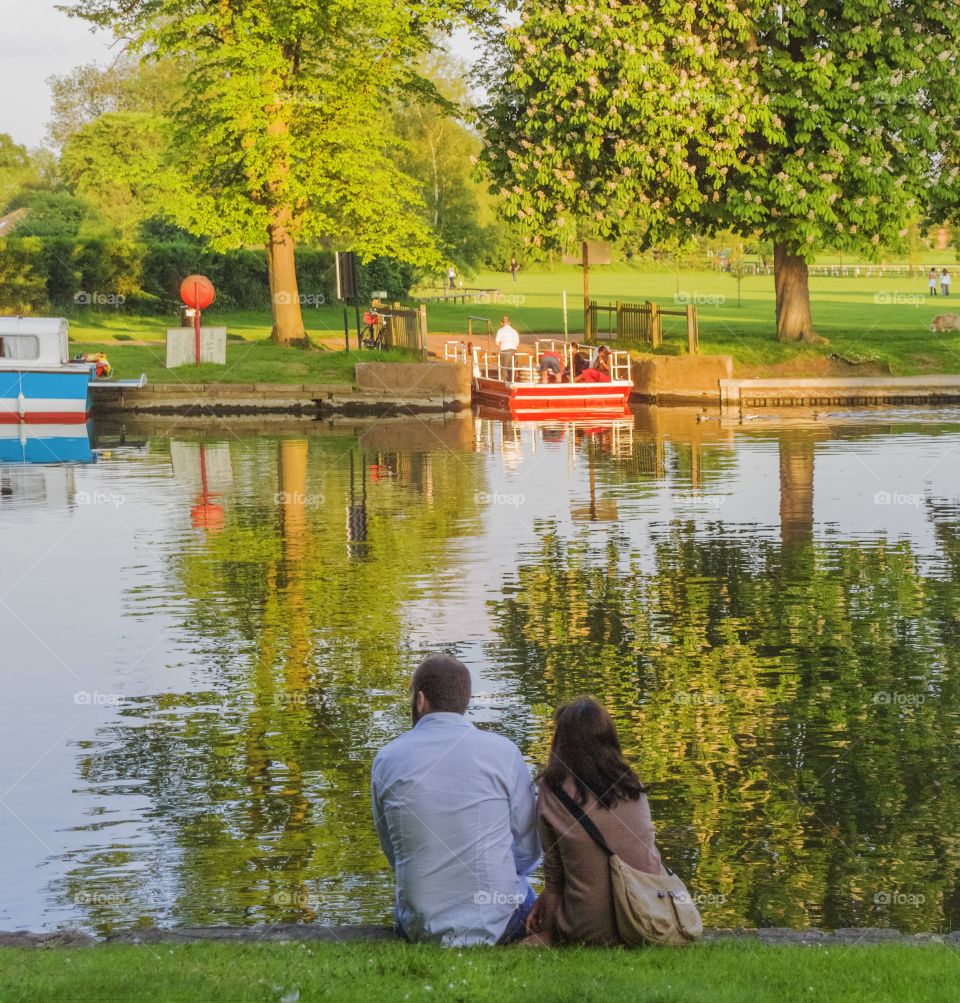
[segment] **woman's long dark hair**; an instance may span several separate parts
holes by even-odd
[[[561,786],[570,778],[576,787],[576,799],[583,806],[590,792],[604,808],[611,808],[623,800],[636,800],[646,791],[637,775],[624,758],[615,725],[609,713],[594,698],[582,697],[561,706],[554,713],[554,733],[548,762],[540,777],[541,783],[550,786]]]

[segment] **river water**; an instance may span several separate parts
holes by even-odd
[[[375,750],[408,726],[407,678],[423,652],[456,652],[475,672],[474,722],[515,739],[534,769],[545,761],[552,708],[574,694],[593,693],[614,712],[626,752],[649,783],[661,850],[698,897],[707,924],[948,929],[960,920],[960,411],[765,413],[743,423],[699,419],[693,411],[645,409],[619,424],[518,425],[482,418],[259,425],[175,418],[145,426],[94,428],[94,464],[0,465],[0,664],[0,929],[76,926],[102,933],[128,925],[384,921],[391,909],[391,878],[371,828],[368,773]]]

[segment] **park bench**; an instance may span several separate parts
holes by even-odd
[[[501,290],[494,288],[480,288],[464,287],[435,293],[428,296],[417,296],[418,301],[427,303],[444,302],[460,302],[464,304],[468,302],[482,302],[497,303],[502,301],[504,295]]]

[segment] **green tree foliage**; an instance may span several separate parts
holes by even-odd
[[[504,252],[502,244],[509,242],[508,227],[498,216],[494,201],[475,175],[475,165],[481,149],[480,139],[468,120],[472,113],[470,97],[465,82],[467,71],[461,62],[451,57],[437,55],[426,64],[425,74],[436,87],[437,95],[425,94],[401,103],[392,114],[392,128],[402,144],[396,151],[397,162],[418,182],[423,200],[423,218],[434,234],[442,257],[462,271],[471,271],[484,264],[504,266],[509,259],[509,248]]]
[[[417,58],[431,47],[430,33],[463,12],[459,0],[438,0],[413,8],[383,0],[343,0],[321,5],[312,0],[254,0],[243,4],[197,3],[192,0],[74,0],[64,9],[131,40],[142,50],[175,59],[191,58],[192,68],[175,119],[174,157],[185,195],[170,206],[176,222],[225,246],[257,242],[266,244],[274,313],[274,337],[283,344],[300,343],[305,339],[294,265],[294,242],[324,238],[358,250],[366,258],[380,253],[420,263],[430,262],[437,252],[421,215],[416,183],[387,155],[381,112],[392,96],[421,86],[414,68]]]
[[[788,0],[779,4],[689,3],[623,4],[616,0],[589,0],[579,3],[537,3],[525,6],[521,23],[504,37],[504,68],[488,113],[487,162],[511,213],[526,223],[535,239],[564,239],[582,231],[607,237],[628,226],[655,240],[677,228],[727,226],[774,241],[777,282],[777,334],[787,340],[814,338],[807,283],[807,260],[826,246],[861,252],[896,245],[923,207],[958,190],[956,159],[939,159],[957,146],[954,110],[960,101],[956,62],[960,7],[953,3],[898,0]]]
[[[537,1],[523,5],[520,25],[503,33],[488,65],[493,98],[484,111],[486,142],[484,159],[509,214],[522,222],[532,242],[564,245],[581,236],[615,238],[624,233],[643,233],[653,243],[689,226],[737,163],[749,133],[772,136],[773,116],[758,90],[750,8],[716,0],[696,5],[672,0],[665,3],[578,2]]]
[[[97,206],[103,219],[125,238],[135,237],[141,223],[166,212],[179,195],[170,174],[165,168],[169,153],[169,122],[160,116],[141,112],[108,112],[77,129],[65,141],[60,162],[62,179],[78,195]]]
[[[27,214],[16,230],[17,236],[52,237],[75,237],[82,233],[96,232],[100,225],[96,212],[88,202],[64,190],[25,189],[11,199],[7,206],[8,210],[27,209]]]
[[[47,301],[43,262],[43,250],[41,241],[36,238],[0,241],[0,311],[13,314],[29,314],[43,309]]]
[[[716,216],[740,228],[756,230],[775,242],[775,264],[778,274],[777,332],[784,339],[810,338],[813,333],[805,263],[824,247],[874,254],[881,247],[902,247],[916,216],[958,190],[957,170],[936,173],[937,158],[958,146],[954,111],[960,99],[956,61],[960,6],[951,3],[868,0],[841,3],[818,0],[793,0],[765,7],[755,30],[763,58],[758,62],[759,85],[782,126],[774,143],[766,135],[750,134],[742,164],[730,173]]]
[[[52,102],[51,117],[48,127],[49,138],[56,147],[61,147],[76,132],[104,115],[127,112],[166,116],[181,98],[189,60],[155,59],[142,61],[127,53],[105,68],[90,64],[78,67],[66,74],[49,78]]]
[[[28,185],[37,183],[39,179],[39,166],[34,158],[28,153],[27,148],[14,142],[11,136],[0,132],[0,215],[8,210],[10,200]]]

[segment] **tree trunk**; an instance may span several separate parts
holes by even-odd
[[[794,436],[784,435],[779,442],[781,540],[785,548],[800,543],[806,543],[812,540],[814,517],[814,440],[810,435]]]
[[[285,219],[281,216],[268,229],[267,255],[269,287],[271,298],[273,325],[271,339],[280,345],[306,347],[309,343],[303,322],[295,265],[294,242],[287,228]]]
[[[786,244],[778,242],[774,244],[774,261],[776,304],[776,326],[778,339],[782,341],[796,341],[822,344],[823,340],[814,333],[811,317],[807,262],[802,257],[794,253]]]

